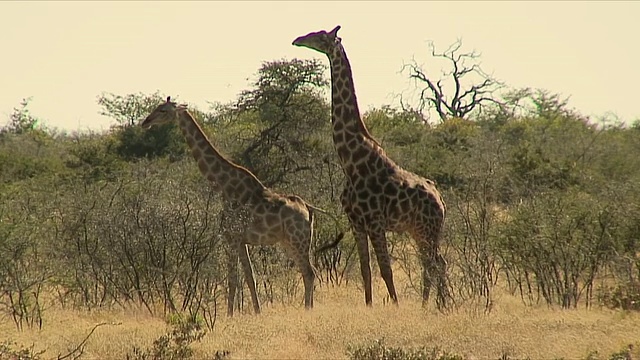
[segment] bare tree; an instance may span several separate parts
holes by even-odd
[[[414,58],[410,63],[403,65],[401,73],[409,72],[409,78],[415,82],[416,87],[420,90],[417,109],[413,108],[403,101],[402,94],[399,99],[404,110],[409,109],[420,112],[428,121],[430,112],[435,111],[442,122],[449,117],[464,118],[475,110],[481,111],[483,106],[488,103],[498,103],[493,94],[504,85],[501,82],[484,72],[480,67],[479,60],[480,54],[475,51],[467,52],[461,52],[462,42],[459,38],[443,52],[437,52],[432,41],[427,42],[432,58],[440,58],[449,63],[449,68],[442,71],[441,79],[436,80],[428,74],[423,65],[419,65]],[[426,108],[427,115],[423,114]]]

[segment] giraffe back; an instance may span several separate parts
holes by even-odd
[[[252,206],[252,215],[247,223],[248,243],[254,245],[272,245],[286,239],[286,243],[293,243],[295,246],[306,242],[309,247],[313,219],[304,201],[299,196],[291,196],[281,195],[270,191],[260,202]]]

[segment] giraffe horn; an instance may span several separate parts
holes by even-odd
[[[166,102],[169,103],[171,102],[171,97],[169,96],[167,96]]]

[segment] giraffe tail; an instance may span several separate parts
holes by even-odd
[[[340,232],[334,240],[329,243],[323,245],[316,249],[315,252],[317,254],[325,251],[329,249],[337,247],[337,246],[344,237],[345,233],[346,232]]]
[[[314,251],[316,254],[320,253],[332,248],[335,248],[345,236],[346,231],[339,231],[340,227],[339,221],[336,216],[326,210],[315,206],[305,202],[306,205],[310,213],[310,217],[312,217],[313,212],[316,211],[325,215],[331,218],[335,222],[336,235],[333,241],[322,245]]]

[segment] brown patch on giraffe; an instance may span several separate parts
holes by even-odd
[[[365,159],[369,154],[369,153],[368,149],[361,147],[356,147],[352,155],[351,160],[355,162],[356,161],[360,161],[361,159]]]
[[[354,171],[358,174],[364,175],[368,173],[369,173],[368,166],[367,168],[366,162],[362,161],[355,163],[355,167],[356,171]]]
[[[368,213],[371,209],[367,200],[368,200],[364,193],[363,196],[359,196],[359,199],[358,206],[362,211],[364,213]]]
[[[343,101],[348,102],[351,98],[351,94],[347,89],[343,89],[341,93],[340,92],[340,96],[342,100]]]
[[[187,143],[189,147],[193,149],[195,145],[195,140],[192,138],[188,137],[187,139]],[[193,153],[193,150],[192,151]]]
[[[368,182],[367,183],[367,187],[369,191],[369,193],[378,195],[382,193],[383,192],[383,188],[379,182],[374,178],[370,178]]]
[[[246,178],[244,179],[243,180],[243,184],[242,184],[245,188],[249,187],[252,181],[251,179]]]
[[[208,165],[205,160],[201,158],[197,161],[197,165],[201,172],[206,173],[208,169]]]
[[[265,218],[264,218],[266,223],[271,226],[276,224],[280,221],[280,217],[275,214],[271,213],[267,213],[269,214],[266,214]]]
[[[210,169],[213,174],[212,175],[220,172],[221,170],[221,165],[217,162],[215,158],[210,156],[205,156],[205,160],[211,164]]]
[[[346,66],[342,68],[340,72],[340,77],[344,79],[346,79],[350,77],[351,75],[349,70]]]
[[[384,187],[383,191],[385,195],[390,197],[394,197],[398,195],[398,190],[396,186],[395,186],[391,183],[387,183]]]
[[[240,191],[240,180],[234,177],[235,178],[231,178],[227,184],[235,191]]]
[[[338,155],[343,159],[348,159],[351,154],[346,145],[341,145],[337,147],[337,149]]]
[[[342,132],[344,128],[344,124],[339,122],[339,123],[334,124],[333,129],[336,132]],[[336,115],[338,115],[342,113],[342,107],[337,107],[334,112],[335,112]],[[343,138],[344,137],[343,134],[339,133],[341,134],[336,134],[333,136],[339,135]]]

